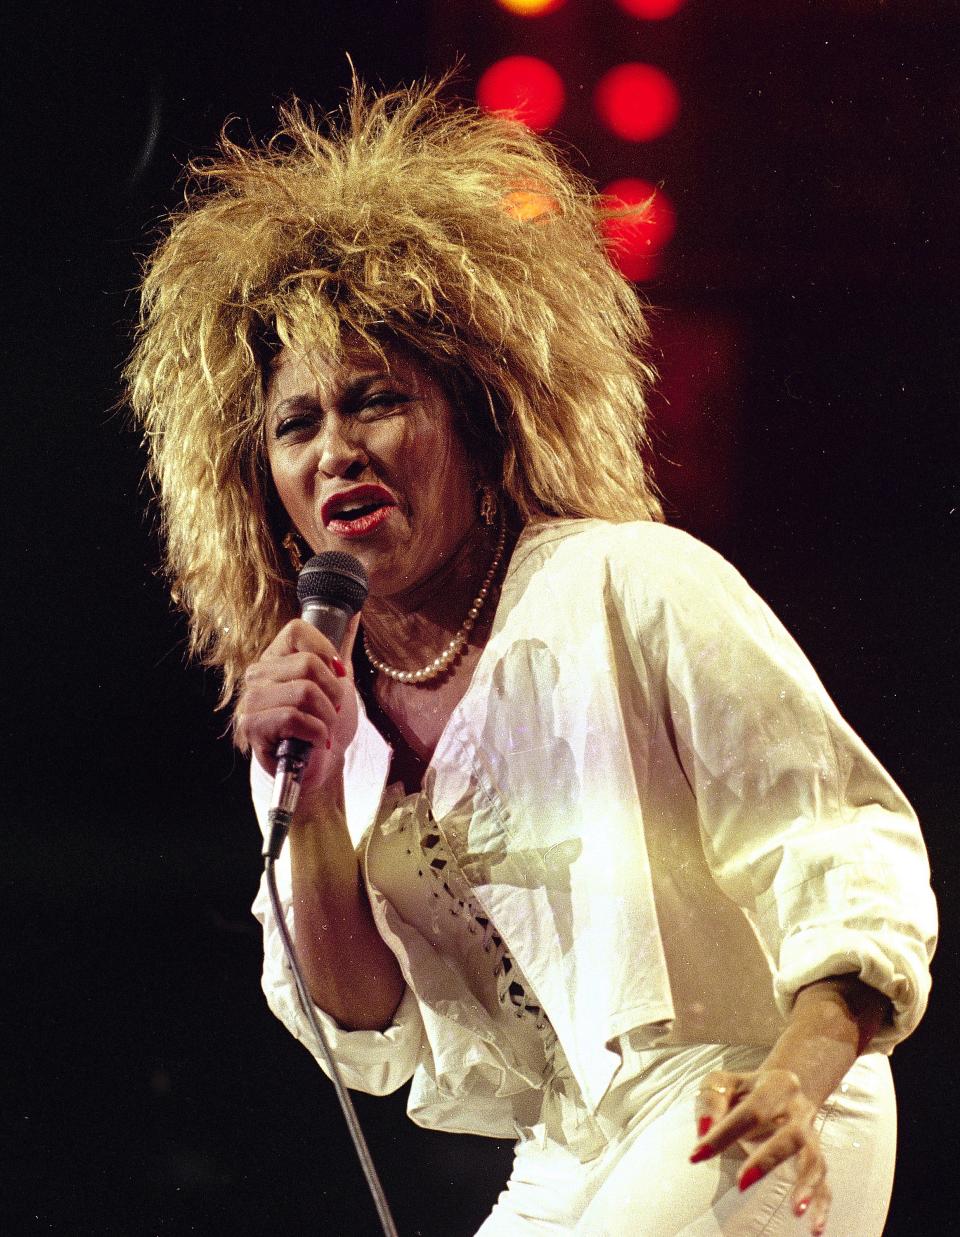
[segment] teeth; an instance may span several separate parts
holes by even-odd
[[[343,508],[337,511],[334,518],[347,521],[353,520],[377,510],[383,504],[379,503],[374,503],[353,507]]]

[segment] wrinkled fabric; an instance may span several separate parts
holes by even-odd
[[[626,1237],[809,1237],[809,1220],[794,1216],[790,1196],[795,1183],[795,1165],[787,1160],[743,1193],[737,1184],[748,1152],[738,1143],[714,1158],[693,1166],[688,1159],[694,1140],[697,1092],[710,1069],[752,1070],[760,1064],[766,1049],[702,1046],[648,1049],[635,1055],[629,1082],[614,1086],[602,1104],[610,1134],[597,1157],[584,1160],[577,1140],[551,1126],[549,1112],[544,1136],[521,1139],[517,1144],[511,1177],[476,1237]],[[892,1187],[896,1146],[896,1113],[889,1061],[880,1053],[861,1056],[817,1115],[814,1123],[826,1158],[833,1201],[826,1231],[839,1237],[882,1237]]]
[[[660,524],[548,520],[527,526],[513,555],[488,644],[438,744],[423,786],[442,838],[547,1012],[588,1112],[595,1113],[621,1064],[621,1036],[636,1044],[771,1044],[801,986],[832,975],[853,972],[888,997],[895,1012],[873,1045],[886,1053],[916,1026],[925,1008],[937,921],[926,857],[915,816],[898,788],[844,722],[795,642],[734,568],[697,540]],[[390,751],[364,715],[346,759],[345,792],[350,833],[360,848],[376,925],[400,962],[409,990],[386,1032],[344,1032],[323,1018],[350,1085],[378,1093],[413,1077],[409,1114],[424,1126],[510,1136],[520,1099],[540,1084],[514,1069],[455,984],[435,974],[435,957],[370,881],[365,852],[385,787]],[[272,1009],[316,1053],[283,960],[264,888],[253,905],[265,932],[264,987]],[[254,802],[264,820],[270,779],[253,768]],[[289,860],[277,864],[282,898],[290,902]]]

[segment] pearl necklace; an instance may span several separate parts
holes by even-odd
[[[362,638],[364,651],[368,660],[375,670],[398,682],[420,684],[430,681],[445,672],[461,653],[483,607],[504,551],[506,538],[506,523],[501,519],[499,534],[494,556],[480,589],[469,610],[466,618],[454,637],[442,652],[426,666],[414,671],[401,670],[390,666],[377,658],[371,650],[364,631]]]

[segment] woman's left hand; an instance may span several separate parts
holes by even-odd
[[[802,1090],[798,1075],[787,1069],[763,1068],[752,1072],[715,1071],[706,1076],[697,1101],[697,1122],[700,1139],[690,1159],[694,1164],[712,1157],[739,1141],[748,1153],[739,1177],[740,1190],[746,1190],[780,1164],[793,1159],[796,1181],[792,1194],[792,1208],[797,1217],[808,1213],[813,1237],[824,1232],[832,1195],[826,1180],[826,1164],[814,1122],[818,1109]]]

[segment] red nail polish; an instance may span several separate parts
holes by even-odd
[[[808,1208],[811,1200],[808,1198],[804,1198],[797,1203],[794,1210],[797,1216],[802,1216]]]
[[[339,658],[335,657],[331,660],[331,665],[337,677],[346,677],[347,672],[345,667]]]
[[[698,1137],[702,1138],[708,1133],[713,1124],[713,1118],[709,1116],[703,1116],[699,1118],[698,1127]]]
[[[327,750],[331,750],[332,746],[332,742],[330,738],[329,737],[326,741],[325,746]]]
[[[755,1165],[744,1172],[739,1183],[739,1188],[741,1192],[746,1190],[758,1181],[765,1175],[765,1170]]]
[[[710,1144],[702,1144],[690,1157],[690,1163],[698,1163],[709,1158],[715,1154],[714,1149]]]

